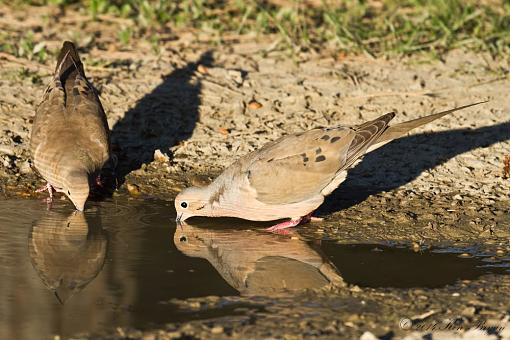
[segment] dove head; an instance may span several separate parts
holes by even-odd
[[[185,189],[178,194],[175,200],[175,207],[177,214],[177,221],[183,221],[190,217],[197,216],[211,216],[212,211],[211,210],[210,199],[210,195],[208,187],[191,187]]]
[[[64,179],[64,185],[62,191],[65,193],[75,206],[77,210],[82,211],[84,210],[85,203],[89,195],[89,177],[86,171],[77,170],[73,170],[68,172]]]

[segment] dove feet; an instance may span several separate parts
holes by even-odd
[[[297,226],[298,225],[304,220],[304,217],[294,220],[291,220],[280,223],[266,229],[267,231],[274,232],[285,229]]]
[[[54,190],[53,186],[49,183],[46,184],[46,185],[36,190],[35,192],[41,192],[48,191],[50,197],[46,198],[46,203],[51,204],[53,201],[53,190]]]
[[[302,217],[298,219],[291,220],[280,223],[266,229],[268,231],[272,232],[276,232],[289,228],[294,227],[300,224],[304,224],[310,222],[320,222],[324,220],[323,218],[317,217],[313,217],[312,215],[313,212],[307,215]]]

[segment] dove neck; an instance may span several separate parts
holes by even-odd
[[[89,175],[87,169],[84,167],[66,167],[64,174],[65,183],[67,187],[89,187]]]
[[[229,169],[227,169],[222,176],[218,177],[212,184],[207,187],[207,205],[203,212],[203,216],[218,217],[234,217],[243,218],[243,212],[250,208],[248,207],[240,208],[240,200],[242,200],[242,195],[236,186],[232,186],[230,182]]]

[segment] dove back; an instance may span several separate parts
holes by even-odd
[[[35,168],[47,182],[58,190],[75,184],[76,174],[92,175],[98,172],[109,158],[110,154],[109,131],[105,113],[95,90],[86,78],[81,60],[73,43],[65,41],[59,56],[54,75],[44,94],[42,101],[36,110],[31,136],[31,149]],[[88,188],[84,187],[85,180],[81,179],[75,191],[79,201],[88,196]],[[66,195],[69,190],[65,189]]]

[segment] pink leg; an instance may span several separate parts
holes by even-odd
[[[47,190],[49,194],[49,196],[46,200],[47,203],[51,203],[53,200],[53,191],[54,189],[50,183],[47,183],[45,186],[40,188],[35,191],[38,192],[42,192]]]
[[[300,224],[303,219],[304,218],[298,218],[300,219],[286,221],[275,225],[266,229],[268,231],[274,232],[288,228],[294,227]]]
[[[273,232],[282,230],[288,228],[294,227],[300,224],[302,224],[310,222],[318,222],[323,221],[323,218],[316,217],[312,217],[312,212],[307,215],[298,219],[295,220],[291,220],[280,223],[266,229],[268,231],[269,231]]]

